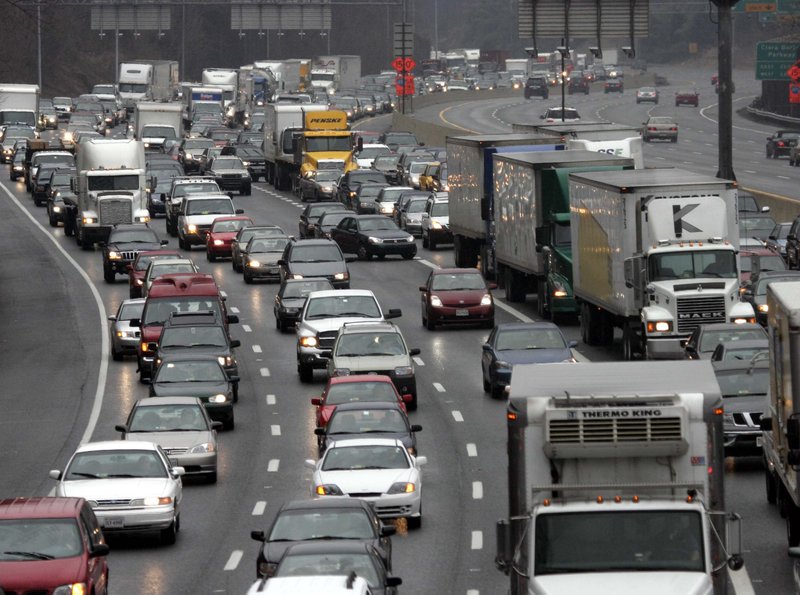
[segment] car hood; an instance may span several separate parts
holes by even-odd
[[[197,225],[211,225],[214,221],[216,219],[220,217],[226,217],[232,215],[232,213],[215,213],[217,214],[197,215],[184,215],[183,218],[185,222]]]
[[[243,176],[247,176],[248,172],[245,168],[244,170],[238,169],[215,169],[210,171],[209,170],[209,175],[228,175],[233,174]]]
[[[47,581],[54,585],[63,585],[81,581],[85,579],[84,573],[85,563],[81,555],[73,557],[51,560],[42,560],[24,559],[0,562],[0,576],[2,576],[3,588],[12,592],[26,592],[36,577],[46,577]]]
[[[351,317],[337,317],[307,320],[302,325],[315,332],[335,331],[340,329],[345,323],[366,321],[377,322],[384,320],[380,318],[361,316],[353,316]]]
[[[399,231],[395,229],[389,229],[387,230],[378,230],[362,232],[364,236],[370,237],[374,237],[382,239],[405,239],[409,237],[409,234],[403,231]],[[373,201],[367,201],[362,205],[376,208],[380,208],[380,204]]]
[[[408,432],[384,432],[374,431],[367,433],[340,433],[327,435],[328,444],[338,441],[354,439],[373,438],[386,438],[399,440],[407,448],[416,448],[416,441],[414,436]]]
[[[211,433],[207,430],[200,430],[196,431],[170,431],[148,432],[129,432],[127,436],[132,440],[139,440],[153,442],[157,444],[166,450],[174,448],[189,448],[195,445],[214,441]]]
[[[175,481],[170,478],[147,478],[137,477],[130,478],[89,479],[85,480],[66,481],[61,483],[58,495],[69,497],[82,497],[88,500],[122,499],[126,500],[142,498],[152,496],[162,496],[172,491],[171,484]]]
[[[200,398],[213,396],[220,393],[225,394],[229,391],[229,386],[227,382],[215,382],[200,381],[196,382],[151,383],[151,394],[156,397],[161,396],[195,396]]]
[[[280,303],[280,306],[284,308],[302,308],[305,303],[306,298],[283,298]]]
[[[411,479],[413,468],[408,469],[379,469],[335,471],[320,471],[318,475],[324,484],[336,484],[345,494],[356,493],[386,493],[394,483],[407,482]]]
[[[767,410],[769,406],[767,394],[761,395],[733,396],[724,396],[723,401],[725,414],[740,413],[761,413]]]
[[[335,261],[331,262],[290,262],[289,269],[291,274],[300,274],[304,277],[322,277],[332,275],[336,273],[344,272],[348,269],[343,261]]]
[[[657,572],[632,571],[626,572],[579,573],[537,576],[531,578],[531,592],[540,595],[553,595],[565,593],[584,593],[588,583],[592,585],[591,592],[595,595],[637,595],[645,592],[649,595],[710,595],[712,591],[712,583],[705,574],[697,572],[661,571]]]
[[[440,298],[443,305],[448,306],[455,306],[455,307],[466,304],[472,304],[479,303],[483,296],[489,292],[485,289],[478,290],[443,291],[441,292],[434,290],[432,293]]]
[[[422,215],[422,213],[410,213],[406,212],[405,216],[407,221],[412,221],[417,222],[421,221]]]
[[[196,355],[201,356],[205,355],[226,356],[231,355],[231,351],[228,347],[222,346],[174,346],[166,347],[159,345],[159,355],[164,356],[168,355],[173,356],[177,354],[182,355]]]
[[[159,250],[161,247],[160,243],[148,243],[125,242],[121,243],[113,243],[108,245],[109,250],[126,251],[150,251]]]
[[[513,365],[532,363],[546,363],[561,362],[572,358],[572,353],[568,347],[563,349],[536,349],[514,350],[501,351],[497,352],[497,356],[498,360],[507,362]]]
[[[363,372],[368,371],[391,370],[398,367],[411,365],[407,354],[400,355],[377,355],[371,356],[367,355],[363,356],[350,357],[334,356],[335,367],[340,368],[346,368],[355,371]]]
[[[259,261],[259,263],[276,265],[278,260],[280,260],[283,254],[279,252],[263,252],[259,253],[247,254],[248,257]]]
[[[231,242],[235,237],[238,232],[215,232],[211,233],[212,239],[217,239],[222,240],[227,242]]]

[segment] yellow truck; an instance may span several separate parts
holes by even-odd
[[[319,169],[335,169],[346,172],[358,167],[354,154],[357,147],[348,125],[346,113],[338,110],[330,110],[318,112],[305,112],[304,117],[304,128],[301,134],[296,137],[295,152],[295,163],[299,171],[299,175],[307,178],[314,176]]]

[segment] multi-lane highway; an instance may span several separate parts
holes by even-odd
[[[0,367],[4,384],[0,430],[0,495],[43,495],[54,487],[46,471],[62,467],[81,439],[117,439],[114,424],[122,423],[133,401],[146,396],[146,387],[138,384],[135,361],[114,362],[103,348],[108,316],[129,293],[123,276],[114,285],[103,283],[100,251],[82,252],[61,230],[47,227],[44,210],[34,206],[22,183],[9,182],[4,170],[0,190],[0,231],[5,258],[0,259],[3,286],[0,331],[6,352]],[[316,455],[311,399],[321,391],[325,376],[318,371],[313,384],[300,384],[295,368],[294,335],[277,332],[271,313],[276,284],[246,285],[226,261],[210,264],[198,248],[191,253],[203,272],[212,273],[227,294],[229,307],[242,321],[230,333],[243,342],[238,354],[242,378],[235,431],[221,433],[220,481],[214,485],[186,483],[181,530],[176,546],[160,547],[154,537],[112,538],[110,589],[114,594],[244,593],[255,577],[256,543],[249,538],[250,530],[264,528],[282,501],[310,497],[309,474],[302,461]],[[373,289],[383,306],[403,309],[399,324],[410,346],[422,349],[417,364],[420,405],[411,420],[424,426],[418,444],[430,463],[424,468],[423,528],[394,536],[394,573],[403,578],[403,593],[502,593],[506,587],[505,577],[494,569],[494,522],[506,514],[504,402],[492,400],[481,390],[479,348],[489,331],[472,329],[426,331],[420,322],[419,289],[431,268],[453,264],[449,248],[431,252],[421,248],[414,261],[392,260],[351,263],[352,286]],[[598,117],[638,126],[648,112],[677,114],[682,131],[678,144],[645,145],[647,165],[676,165],[713,174],[716,168],[715,96],[708,80],[711,73],[675,69],[666,76],[675,86],[695,79],[701,92],[701,108],[676,108],[670,101],[674,86],[662,89],[664,101],[656,107],[635,104],[632,87],[621,96],[594,93],[569,99],[587,119]],[[785,525],[763,497],[763,474],[757,460],[731,462],[726,474],[728,508],[744,515],[747,570],[757,593],[793,593],[792,566],[786,555]],[[451,104],[419,111],[417,117],[481,132],[508,131],[510,122],[537,119],[544,106],[559,103],[553,100],[504,100]],[[736,118],[734,164],[742,185],[791,196],[796,170],[784,162],[764,159],[763,139],[772,128]],[[233,198],[255,221],[274,223],[295,234],[301,205],[297,199],[259,182],[250,196]],[[505,305],[499,292],[497,322],[535,318],[535,303]],[[618,344],[608,350],[579,346],[580,357],[595,361],[621,359]],[[756,93],[755,85],[741,72],[740,94]],[[389,118],[376,118],[361,127],[383,129]],[[564,325],[569,339],[580,338],[575,322]],[[152,224],[166,238],[162,218]]]

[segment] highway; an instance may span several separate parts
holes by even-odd
[[[0,331],[8,355],[0,365],[5,383],[0,438],[0,496],[45,495],[54,487],[47,470],[63,467],[80,440],[118,439],[113,425],[123,422],[134,400],[146,397],[147,389],[137,381],[135,359],[115,363],[104,348],[108,317],[128,294],[127,281],[120,275],[114,285],[103,283],[100,249],[84,253],[59,229],[48,228],[44,209],[35,207],[23,184],[9,182],[4,168],[0,190],[0,231],[6,256],[0,262],[4,291]],[[203,252],[196,248],[191,255],[202,271],[212,274],[227,294],[229,308],[242,319],[230,334],[243,342],[238,351],[242,381],[234,431],[221,433],[220,476],[215,486],[185,482],[181,529],[176,546],[161,547],[152,536],[111,538],[110,579],[112,594],[243,593],[255,578],[256,543],[248,537],[252,529],[265,529],[281,502],[310,496],[310,473],[302,461],[316,456],[311,399],[323,389],[324,374],[317,371],[314,384],[300,384],[295,365],[294,334],[277,332],[271,310],[277,284],[246,285],[227,262],[207,263]],[[352,287],[373,289],[384,309],[400,307],[404,315],[397,321],[410,347],[422,349],[416,365],[421,406],[411,419],[424,427],[419,436],[420,451],[430,462],[423,469],[423,525],[409,534],[402,525],[394,541],[394,574],[403,578],[402,593],[494,594],[505,592],[508,580],[494,568],[494,521],[506,515],[504,402],[491,400],[481,389],[479,358],[487,330],[459,329],[428,331],[420,325],[419,287],[432,267],[453,265],[451,249],[427,251],[419,245],[418,259],[351,262]],[[676,165],[713,174],[716,168],[715,97],[706,72],[677,71],[666,75],[673,86],[696,79],[702,108],[675,108],[670,101],[674,86],[663,88],[660,106],[636,105],[631,87],[621,96],[596,93],[567,99],[588,119],[599,117],[638,126],[648,112],[678,114],[682,134],[677,145],[653,143],[644,147],[646,164]],[[746,568],[757,594],[793,593],[792,564],[787,557],[784,522],[766,502],[759,460],[731,461],[726,473],[728,508],[744,515]],[[785,162],[765,159],[763,139],[773,128],[735,118],[735,169],[742,185],[791,196],[797,171]],[[417,117],[483,132],[508,131],[510,122],[537,119],[544,107],[560,102],[553,94],[549,101],[501,100],[476,103],[457,102],[420,111]],[[277,224],[295,234],[301,205],[296,198],[258,182],[249,198],[236,196],[233,201],[257,222]],[[509,307],[497,291],[497,322],[536,318],[534,300]],[[619,343],[606,350],[579,345],[580,358],[597,361],[621,359]],[[358,125],[372,131],[387,127],[388,116]],[[580,339],[576,321],[564,324],[568,339]],[[741,96],[757,92],[742,74]],[[166,239],[163,218],[151,224]]]

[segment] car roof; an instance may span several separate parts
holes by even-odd
[[[741,340],[733,342],[723,342],[719,344],[726,350],[742,350],[758,348],[768,349],[769,345],[768,337],[765,336],[761,339],[755,339]]]
[[[137,254],[137,258],[144,256],[153,256],[157,255],[165,258],[174,257],[181,257],[184,255],[180,252],[175,250],[149,250],[147,251],[142,251]]]
[[[90,442],[79,445],[75,452],[92,452],[112,450],[146,450],[157,451],[157,445],[152,442],[145,441],[125,440],[111,440],[107,441]]]
[[[15,498],[0,499],[0,519],[22,519],[45,518],[72,518],[78,516],[86,501],[82,498],[68,497],[13,497]]]
[[[112,232],[121,230],[124,231],[136,231],[140,230],[145,229],[152,231],[154,230],[147,224],[145,223],[140,223],[136,224],[115,224],[113,228],[112,227]]]
[[[560,331],[559,327],[551,321],[534,321],[530,322],[514,322],[497,324],[496,331],[514,330],[537,329],[555,329]]]
[[[445,274],[479,274],[481,272],[474,268],[442,268],[440,269],[435,269],[430,272],[434,275]]]
[[[176,273],[168,275],[162,275],[155,279],[148,293],[148,299],[157,297],[182,295],[193,296],[213,296],[220,295],[220,291],[213,277],[210,275],[199,273]]]
[[[396,334],[401,334],[399,329],[393,322],[377,320],[378,321],[369,321],[347,322],[342,325],[340,332],[349,334],[354,333],[385,332],[392,332]]]
[[[216,354],[196,353],[190,352],[186,352],[170,354],[164,354],[161,357],[161,365],[168,363],[190,361],[211,361],[219,365],[218,357]]]
[[[214,220],[214,223],[232,221],[252,221],[252,219],[245,215],[238,215],[236,216],[231,216],[219,217]]]
[[[145,398],[134,402],[134,407],[157,407],[167,405],[190,405],[195,404],[202,407],[202,403],[198,397],[190,396],[164,396],[166,397],[150,398]]]
[[[337,245],[336,242],[330,239],[297,239],[292,241],[292,245]]]
[[[369,438],[352,438],[337,440],[329,445],[327,449],[337,448],[341,448],[357,446],[397,446],[403,448],[405,448],[401,440],[390,438],[384,438],[373,437]],[[346,404],[337,405],[337,411]],[[376,401],[373,405],[378,405]]]
[[[712,323],[699,326],[700,333],[711,331],[730,330],[748,330],[759,329],[764,330],[760,324],[754,323],[745,323],[741,324],[735,323]]]
[[[146,298],[129,298],[131,299],[126,299],[122,301],[121,305],[123,306],[132,305],[144,304],[146,302]]]
[[[369,410],[378,409],[390,409],[402,411],[400,404],[396,402],[380,401],[360,401],[358,402],[353,402],[338,404],[333,414],[336,415],[340,412]]]

